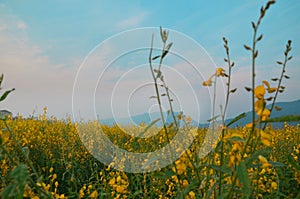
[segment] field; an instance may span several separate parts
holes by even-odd
[[[223,36],[223,44],[226,55],[224,59],[225,67],[215,67],[212,75],[202,82],[202,86],[210,90],[212,108],[209,128],[200,128],[198,124],[192,124],[193,119],[182,112],[175,114],[173,96],[162,70],[164,58],[168,56],[173,43],[168,41],[169,32],[160,28],[160,38],[163,46],[159,55],[153,45],[155,37],[153,33],[149,53],[149,67],[153,80],[155,95],[151,96],[159,110],[160,117],[148,124],[142,122],[139,126],[110,126],[101,124],[97,121],[72,121],[76,118],[58,119],[54,116],[48,115],[46,106],[43,114],[36,117],[13,116],[9,111],[1,111],[0,118],[0,197],[4,199],[72,198],[153,198],[166,199],[170,198],[187,199],[203,198],[207,199],[258,198],[300,198],[300,125],[289,125],[289,121],[295,123],[300,121],[300,115],[285,115],[276,117],[271,113],[282,110],[277,105],[278,96],[285,92],[285,83],[289,78],[286,67],[291,59],[292,41],[287,40],[282,60],[274,62],[281,72],[272,78],[256,80],[256,63],[259,55],[257,45],[264,37],[258,30],[264,17],[275,1],[269,0],[261,9],[257,21],[251,23],[253,31],[252,43],[242,45],[250,56],[251,66],[251,82],[243,88],[243,92],[248,92],[251,99],[251,118],[245,126],[232,127],[241,119],[246,117],[247,113],[241,113],[231,120],[226,120],[230,99],[236,95],[238,88],[232,88],[232,81],[235,77],[232,72],[235,62],[231,59],[228,39]],[[219,79],[224,79],[225,104],[216,104]],[[0,102],[6,99],[15,88],[2,92]],[[272,128],[275,121],[284,124],[283,128]],[[172,122],[167,122],[163,110],[165,109]],[[4,78],[0,75],[0,90]],[[157,127],[157,122],[161,122],[161,127]],[[163,109],[163,103],[167,108]]]
[[[241,159],[239,151],[243,144],[239,139],[244,138],[250,131],[246,128],[229,129],[224,138],[224,163],[220,167],[220,160],[221,156],[219,146],[205,158],[199,159],[197,155],[205,134],[205,129],[199,129],[195,134],[195,139],[191,147],[175,163],[177,169],[172,165],[153,172],[136,174],[118,171],[102,164],[91,155],[83,145],[74,125],[69,119],[59,120],[54,117],[47,119],[46,113],[37,119],[25,119],[21,117],[0,122],[1,154],[0,160],[1,174],[1,194],[14,198],[21,194],[25,198],[136,198],[216,198],[219,192],[220,184],[223,193],[230,191],[232,187],[233,173]],[[238,172],[238,174],[249,179],[250,198],[294,198],[299,197],[300,183],[300,131],[299,126],[293,126],[285,125],[284,129],[275,130],[269,129],[272,134],[271,145],[267,146],[261,143],[253,150],[248,152],[243,155],[252,157],[246,161],[247,170]],[[163,134],[158,136],[158,141],[156,138],[131,140],[129,144],[125,144],[119,140],[128,140],[128,135],[124,134],[117,126],[110,127],[102,126],[105,133],[110,139],[128,150],[133,150],[134,146],[144,146],[137,150],[152,151],[153,144],[158,142],[163,145],[166,140]],[[241,198],[245,193],[245,186],[238,179],[233,188],[235,198]],[[87,125],[97,125],[94,121]],[[220,171],[222,177],[220,182]]]

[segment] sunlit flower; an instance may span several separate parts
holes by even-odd
[[[265,90],[265,89],[263,85],[261,85],[257,86],[254,90],[254,94],[257,99],[260,99],[264,97],[266,91]]]
[[[215,75],[218,77],[220,76],[224,77],[226,74],[225,75],[225,70],[222,68],[217,68],[216,71]]]
[[[98,192],[97,191],[93,191],[89,196],[91,198],[97,198],[98,196]]]
[[[264,156],[260,155],[258,157],[261,163],[262,163],[262,167],[264,168],[268,168],[269,167],[273,165],[271,164],[270,164],[266,158]]]
[[[210,79],[206,80],[208,81],[204,81],[202,85],[205,86],[211,86],[212,84],[212,80]]]
[[[271,185],[272,189],[276,190],[277,188],[277,183],[276,182],[272,182]]]
[[[272,93],[276,91],[278,89],[275,87],[270,87],[270,86],[269,82],[264,80],[265,81],[261,81],[267,86],[268,93]]]

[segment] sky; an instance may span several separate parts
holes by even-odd
[[[15,115],[20,114],[26,117],[32,115],[36,116],[43,113],[43,107],[47,106],[48,114],[63,118],[69,115],[85,118],[96,118],[122,117],[159,110],[156,101],[150,98],[154,93],[148,62],[149,47],[152,33],[154,33],[154,47],[158,48],[162,45],[159,36],[159,26],[169,30],[169,42],[173,42],[172,50],[165,60],[164,73],[174,98],[174,107],[202,121],[208,119],[212,113],[212,90],[201,85],[214,72],[216,67],[227,67],[223,60],[225,56],[222,37],[226,37],[229,42],[231,58],[236,64],[233,70],[232,86],[238,89],[231,99],[229,105],[228,118],[250,109],[250,94],[244,90],[244,86],[251,86],[251,63],[249,53],[243,48],[243,44],[250,44],[253,33],[250,21],[257,21],[260,7],[265,4],[265,0],[248,1],[244,0],[219,0],[205,1],[201,0],[177,1],[122,1],[118,0],[108,1],[92,1],[62,0],[44,1],[30,0],[26,1],[10,0],[0,0],[0,64],[4,79],[1,91],[12,88],[17,89],[0,105],[0,109],[8,109]],[[278,0],[266,15],[259,30],[264,36],[258,45],[259,55],[257,62],[257,70],[256,83],[279,76],[281,68],[275,62],[284,58],[283,53],[287,40],[292,40],[292,51],[293,59],[288,63],[287,74],[292,78],[283,82],[287,90],[279,96],[278,101],[291,101],[299,99],[300,69],[300,24],[300,0]],[[223,83],[219,81],[216,104],[218,111],[224,97]],[[164,104],[164,110],[169,108]]]

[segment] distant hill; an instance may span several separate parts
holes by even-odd
[[[155,112],[151,113],[147,113],[135,115],[130,118],[119,118],[113,119],[115,118],[102,119],[99,121],[103,124],[111,126],[117,123],[121,125],[125,125],[132,124],[138,125],[142,123],[144,123],[147,125],[149,124],[156,119],[160,118],[160,113],[158,112]],[[164,116],[167,124],[168,124],[174,121],[171,115],[170,114],[164,113]],[[159,121],[156,124],[156,126],[161,126],[163,122]],[[181,113],[179,112],[175,112],[175,116],[179,115]]]
[[[282,109],[283,110],[278,111],[274,110],[272,111],[271,118],[273,118],[290,115],[300,115],[300,100],[295,100],[297,101],[285,102],[279,102],[274,104]],[[252,111],[248,111],[247,113],[246,111],[246,117],[240,120],[233,125],[231,126],[234,127],[239,126],[243,126],[252,121]],[[272,123],[273,127],[278,128],[282,128],[284,124],[282,123]],[[293,125],[300,123],[300,122],[288,122],[288,124]],[[267,104],[267,108],[271,109],[271,104],[269,104],[268,106]],[[226,122],[228,122],[232,120],[233,119],[227,119]]]
[[[125,125],[132,124],[138,125],[142,123],[143,122],[147,125],[151,123],[151,122],[156,119],[161,117],[159,112],[154,112],[152,113],[146,113],[133,116],[130,118],[118,118],[116,119],[112,118],[104,119],[100,120],[101,123],[107,125],[111,126],[117,123],[121,125]],[[281,108],[283,109],[279,111],[273,110],[271,117],[272,118],[284,116],[289,115],[300,115],[300,100],[295,100],[297,101],[287,102],[279,102],[275,104],[277,106]],[[243,126],[244,126],[252,121],[252,113],[253,112],[250,111],[246,112],[246,117],[233,124],[232,127]],[[196,121],[192,120],[191,123],[194,126],[204,127],[208,127],[210,123],[204,123],[198,124]],[[164,117],[166,118],[166,123],[168,124],[172,122],[173,122],[173,120],[172,116],[167,114],[168,113],[164,113]],[[283,123],[273,123],[273,127],[278,128],[279,128],[283,127]],[[295,125],[299,123],[300,123],[300,122],[287,122],[291,125]],[[161,121],[160,121],[156,123],[157,127],[162,125]],[[226,123],[230,122],[233,119],[228,119],[227,118]],[[180,114],[180,112],[175,112],[176,116]],[[267,107],[267,109],[271,107],[270,103]]]

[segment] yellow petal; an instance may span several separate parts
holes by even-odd
[[[264,164],[268,163],[267,159],[263,156],[261,155],[258,156],[258,157],[261,163]]]
[[[271,135],[266,133],[262,130],[260,130],[260,134],[262,139],[266,139],[271,140],[272,139]]]
[[[270,85],[268,81],[265,80],[261,82],[266,85],[268,88],[269,90],[270,86]]]
[[[260,86],[257,86],[254,90],[255,97],[259,99],[263,98],[263,97],[265,93],[265,89],[263,85],[258,85]]]
[[[204,81],[202,85],[205,86],[211,86],[212,85],[212,81],[210,79],[206,81]]]
[[[249,123],[244,126],[247,128],[252,128],[253,124],[251,123]]]
[[[270,146],[271,145],[271,141],[268,139],[263,139],[262,137],[261,142],[266,146]]]
[[[268,93],[272,93],[276,91],[278,89],[274,87],[270,88],[268,88]]]
[[[222,68],[217,68],[216,71],[215,75],[218,77],[221,76],[225,76],[225,70]]]

